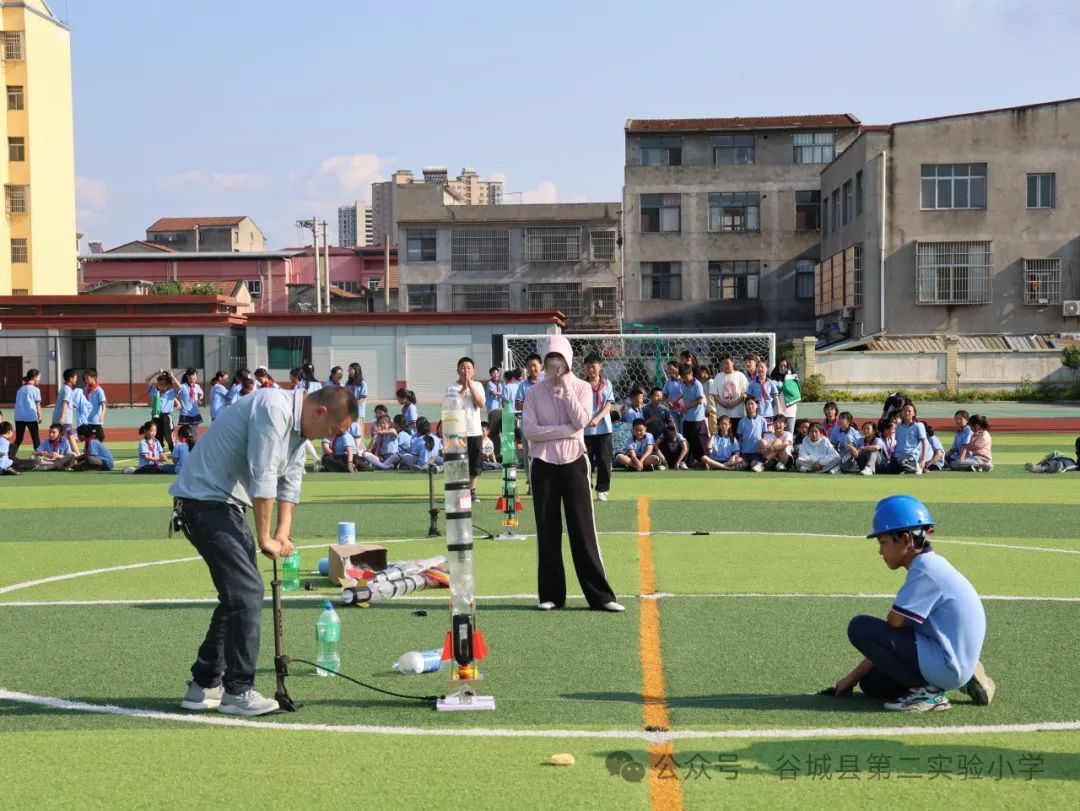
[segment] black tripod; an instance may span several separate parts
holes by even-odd
[[[289,674],[289,658],[283,651],[282,583],[279,579],[277,559],[273,560],[273,579],[271,584],[273,617],[276,683],[275,698],[279,705],[279,710],[292,712],[297,710],[301,705],[293,700],[289,695],[285,683],[285,679]]]

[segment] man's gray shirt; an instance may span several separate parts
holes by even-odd
[[[305,456],[305,440],[301,431],[302,393],[279,389],[262,388],[240,399],[223,412],[194,447],[178,478],[168,492],[173,496],[187,499],[224,502],[250,507],[254,498],[273,499],[298,503]]]

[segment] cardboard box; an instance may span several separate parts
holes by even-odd
[[[340,545],[336,544],[330,546],[328,551],[329,565],[329,578],[336,586],[344,577],[344,561],[348,560],[352,566],[363,566],[378,571],[385,570],[388,561],[386,548],[376,544],[356,544]]]

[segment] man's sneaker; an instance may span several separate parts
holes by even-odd
[[[884,708],[891,711],[910,712],[944,711],[950,709],[951,705],[944,691],[932,686],[918,688],[914,688],[905,695],[884,704]]]
[[[597,493],[597,500],[605,502],[608,500],[608,493],[605,491]]]
[[[765,467],[763,463],[759,462],[755,462],[752,466],[752,471],[756,473],[760,473],[764,471]]]
[[[779,472],[783,472],[787,469],[785,465],[781,462],[777,462],[774,469]]]
[[[551,611],[556,609],[555,603],[549,601],[545,601],[539,603],[537,607],[539,611]]]
[[[996,683],[986,674],[983,664],[979,661],[972,677],[967,684],[958,689],[968,695],[976,705],[985,706],[990,704],[996,692]]]
[[[607,612],[616,613],[625,611],[625,607],[616,601],[606,602],[602,607],[602,610]]]
[[[235,694],[224,692],[218,710],[223,713],[247,716],[259,716],[279,710],[279,703],[274,699],[264,697],[254,689],[250,689],[241,694]]]
[[[222,701],[224,690],[222,686],[207,688],[202,687],[194,681],[189,681],[188,689],[180,705],[182,709],[193,711],[203,711],[218,708]]]

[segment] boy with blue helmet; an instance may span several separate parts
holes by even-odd
[[[869,538],[877,538],[880,556],[891,570],[904,567],[908,574],[885,620],[865,615],[853,617],[847,629],[850,642],[864,655],[864,660],[829,691],[838,696],[851,694],[857,683],[866,695],[887,699],[885,706],[887,710],[910,712],[942,711],[951,708],[945,691],[958,689],[966,693],[979,705],[989,705],[996,688],[979,659],[986,629],[985,615],[981,601],[971,583],[948,562],[933,551],[928,538],[936,525],[925,504],[910,495],[894,495],[877,502]]]

